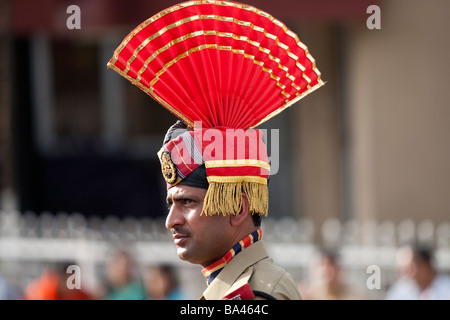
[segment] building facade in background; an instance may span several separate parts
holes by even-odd
[[[270,180],[270,215],[275,218],[288,217],[307,218],[319,224],[331,217],[364,221],[369,219],[398,221],[407,218],[419,221],[426,217],[437,223],[450,219],[450,160],[449,91],[444,88],[450,69],[446,24],[450,14],[450,4],[443,0],[435,0],[431,3],[420,1],[339,1],[325,0],[317,2],[285,0],[276,4],[272,1],[245,1],[283,21],[308,44],[326,83],[319,93],[306,98],[263,127],[279,129],[280,169]],[[55,0],[36,1],[2,1],[0,11],[1,63],[0,90],[0,204],[3,208],[14,206],[21,212],[79,212],[86,215],[152,217],[165,216],[164,201],[165,185],[160,176],[156,153],[167,127],[177,120],[151,98],[106,68],[106,64],[117,45],[139,23],[168,6],[157,1],[136,1],[131,8],[127,1],[74,1],[81,11],[81,29],[68,29],[66,23],[69,16],[66,2]],[[367,6],[377,4],[381,11],[381,29],[367,29]]]

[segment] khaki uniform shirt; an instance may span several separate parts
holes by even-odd
[[[233,298],[233,294],[236,293],[236,299],[239,299],[239,291],[248,284],[255,295],[254,300],[268,299],[287,300],[300,300],[301,297],[296,284],[291,275],[280,267],[274,264],[273,260],[269,257],[262,240],[254,243],[238,254],[225,266],[204,292],[200,300],[220,300],[227,296],[227,298]]]

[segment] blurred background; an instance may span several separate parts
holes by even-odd
[[[437,271],[450,274],[450,92],[448,85],[450,46],[449,31],[450,2],[443,0],[340,0],[307,1],[303,0],[248,0],[244,2],[272,14],[299,35],[315,59],[326,85],[260,127],[279,129],[280,168],[270,181],[269,217],[262,222],[263,238],[273,259],[288,270],[301,287],[309,278],[312,258],[325,246],[337,253],[345,273],[345,280],[359,288],[367,298],[382,299],[398,277],[396,254],[400,246],[415,240],[433,249]],[[0,287],[9,288],[10,297],[23,298],[33,281],[41,280],[49,269],[56,270],[68,262],[80,266],[83,289],[93,298],[106,298],[113,285],[107,266],[117,250],[126,251],[133,262],[125,265],[134,272],[124,278],[139,280],[145,293],[127,297],[169,298],[163,284],[158,286],[165,294],[149,294],[154,274],[160,281],[167,269],[183,294],[175,297],[198,298],[206,286],[200,267],[179,260],[169,234],[165,227],[165,184],[156,155],[168,127],[177,120],[173,115],[140,90],[106,66],[114,51],[128,33],[143,21],[178,1],[126,0],[42,0],[38,1],[0,0]],[[68,30],[66,23],[71,14],[66,11],[70,4],[80,7],[81,29]],[[380,6],[381,29],[369,29],[365,23],[372,14],[365,12],[370,5]],[[381,286],[372,290],[367,287],[370,265],[380,266]]]

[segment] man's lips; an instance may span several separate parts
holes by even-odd
[[[172,236],[174,240],[174,244],[176,245],[180,245],[184,243],[189,237],[190,236],[186,234],[174,233]]]

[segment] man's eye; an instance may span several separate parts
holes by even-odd
[[[191,199],[186,199],[184,200],[185,204],[189,204],[195,202]]]

